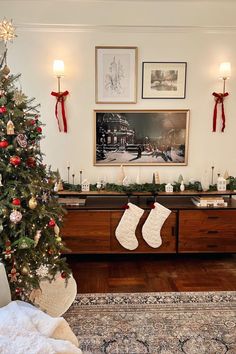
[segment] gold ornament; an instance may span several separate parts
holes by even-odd
[[[2,22],[0,22],[0,39],[4,41],[6,43],[8,41],[12,41],[14,37],[16,37],[15,31],[15,27],[12,24],[12,20],[8,21],[8,20],[4,18]]]
[[[13,123],[10,119],[7,123],[7,135],[14,135],[14,128],[15,128]]]
[[[62,241],[61,237],[59,235],[58,237],[57,235],[56,240],[58,243]]]
[[[23,266],[21,269],[21,274],[24,275],[28,275],[29,274],[29,270],[27,266]]]
[[[37,201],[35,197],[31,197],[31,199],[30,199],[28,204],[30,209],[35,209],[37,206]]]

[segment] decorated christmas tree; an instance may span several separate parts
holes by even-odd
[[[19,75],[12,75],[7,65],[7,42],[15,37],[15,31],[11,21],[3,20],[0,24],[0,40],[3,40],[5,49],[0,61],[0,260],[5,266],[8,277],[13,299],[20,298],[29,301],[31,290],[39,288],[41,279],[51,280],[60,272],[62,278],[67,278],[71,275],[64,258],[61,258],[61,253],[64,247],[60,235],[60,227],[62,220],[63,211],[58,202],[54,191],[55,175],[44,165],[39,143],[42,138],[42,125],[38,111],[39,105],[35,104],[33,99],[28,99],[18,86]]]

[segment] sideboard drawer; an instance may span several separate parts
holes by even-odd
[[[236,252],[236,210],[207,210],[191,210],[179,211],[179,247],[178,249],[180,253],[185,252]]]
[[[110,250],[110,211],[97,211],[69,210],[65,218],[61,232],[63,239],[65,242],[66,247],[70,249],[72,253],[95,252],[102,252]]]

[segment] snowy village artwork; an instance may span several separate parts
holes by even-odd
[[[179,165],[187,165],[188,149],[189,110],[165,110],[145,111],[141,110],[123,111],[116,111],[94,110],[95,120],[95,142],[94,165]]]

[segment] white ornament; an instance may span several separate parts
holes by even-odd
[[[90,184],[88,180],[86,179],[82,182],[81,187],[81,191],[83,192],[90,191]]]
[[[56,236],[60,234],[60,229],[57,224],[54,226],[54,231]]]
[[[54,186],[54,191],[57,192],[58,192],[59,188],[58,187],[58,183],[56,182]]]
[[[0,187],[3,186],[2,181],[2,175],[0,173]]]
[[[15,210],[11,212],[10,216],[10,220],[14,223],[16,224],[17,223],[21,221],[22,217],[22,216],[21,212],[20,212],[16,210]]]
[[[36,233],[36,235],[34,237],[35,244],[33,245],[36,247],[38,243],[40,238],[41,238],[41,230],[37,230]]]
[[[226,191],[226,183],[227,183],[225,178],[219,176],[217,180],[217,190],[220,191]]]
[[[182,179],[180,187],[180,191],[182,191],[182,193],[185,189],[184,181]]]
[[[165,186],[165,192],[172,193],[173,191],[173,187],[171,183],[167,183]]]
[[[37,275],[41,277],[46,277],[48,274],[48,270],[49,270],[47,265],[41,265],[36,271],[36,275]]]

